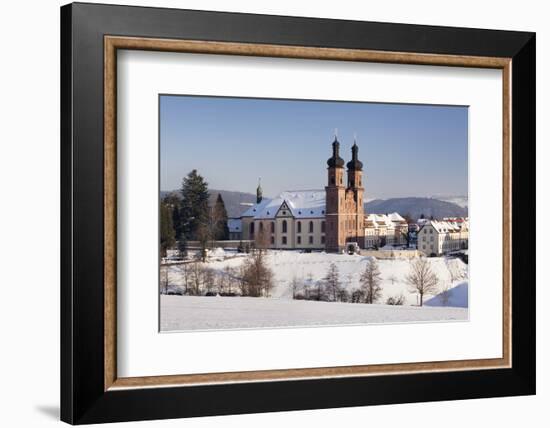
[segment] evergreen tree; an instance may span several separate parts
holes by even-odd
[[[161,203],[160,212],[160,229],[161,251],[161,257],[166,257],[167,253],[167,249],[172,247],[175,243],[175,232],[173,227],[172,218],[172,209],[169,204]]]
[[[181,192],[182,196],[180,212],[181,232],[188,240],[198,240],[200,235],[200,240],[204,240],[204,230],[208,228],[209,218],[209,212],[208,201],[209,197],[208,190],[208,183],[197,172],[197,170],[193,170],[183,179]]]
[[[172,210],[172,221],[175,232],[175,236],[176,240],[180,239],[182,231],[181,218],[180,219],[181,211],[181,198],[173,192],[165,196],[163,200],[164,203],[171,206]]]
[[[228,216],[222,196],[219,192],[212,212],[214,232],[214,238],[217,240],[229,240]]]

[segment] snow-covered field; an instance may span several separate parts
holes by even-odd
[[[350,292],[360,287],[360,277],[369,258],[364,256],[318,252],[304,253],[297,251],[273,251],[267,253],[265,260],[274,273],[275,286],[271,293],[272,298],[161,296],[161,330],[223,329],[345,324],[456,320],[465,320],[468,316],[468,294],[467,265],[457,258],[429,258],[430,265],[440,280],[441,291],[449,289],[445,299],[440,295],[424,297],[425,307],[417,307],[419,297],[410,291],[404,279],[410,268],[410,260],[404,259],[378,260],[381,276],[382,295],[376,305],[292,300],[291,283],[293,279],[316,282],[324,277],[331,262],[337,266],[342,286]],[[247,256],[218,249],[211,253],[207,266],[221,273],[227,265],[237,269]],[[183,279],[177,265],[167,266],[169,274],[170,289],[176,290],[182,287]],[[392,306],[384,304],[388,298],[404,296],[404,306]]]
[[[374,305],[334,302],[324,302],[269,298],[233,297],[175,296],[161,295],[161,315],[160,319],[162,331],[186,330],[206,330],[291,327],[304,326],[351,325],[356,324],[379,323],[428,322],[458,320],[468,320],[468,310],[463,308]]]

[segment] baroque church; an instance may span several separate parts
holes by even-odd
[[[363,164],[358,158],[359,149],[355,141],[351,150],[351,160],[346,164],[340,156],[340,144],[336,136],[332,145],[332,155],[327,161],[327,182],[324,190],[306,190],[286,191],[272,199],[263,198],[261,186],[258,186],[256,203],[244,212],[241,217],[230,222],[230,228],[235,232],[240,231],[239,236],[244,240],[257,240],[261,237],[263,245],[269,248],[282,249],[324,250],[332,252],[340,252],[355,242],[359,247],[364,248],[365,227],[363,172]]]

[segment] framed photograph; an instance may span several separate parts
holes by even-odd
[[[535,37],[533,33],[74,3],[61,8],[61,153],[62,159],[61,418],[75,424],[535,394],[535,229],[523,225],[535,215]]]

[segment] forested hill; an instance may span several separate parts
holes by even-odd
[[[407,197],[405,198],[377,199],[365,204],[366,213],[386,214],[387,213],[397,212],[403,216],[408,215],[415,220],[421,217],[422,213],[427,218],[433,217],[439,219],[446,217],[459,217],[468,216],[468,209],[451,202],[443,201],[435,198],[415,197]],[[218,193],[222,196],[229,217],[238,217],[250,206],[248,205],[256,202],[256,196],[250,193],[231,191],[213,189],[209,189],[210,199],[210,204],[213,206],[217,197]],[[180,198],[180,191],[164,192],[161,192],[161,199],[169,194],[173,194]]]
[[[365,206],[366,213],[384,214],[389,213],[396,212],[403,216],[406,215],[415,220],[419,218],[423,215],[426,219],[432,217],[436,219],[441,219],[445,217],[464,217],[468,216],[468,209],[460,206],[454,203],[431,198],[415,197],[407,197],[405,198],[377,199],[366,203]]]

